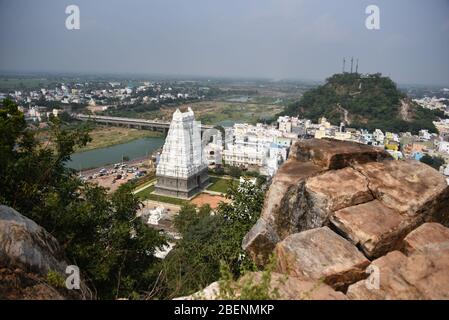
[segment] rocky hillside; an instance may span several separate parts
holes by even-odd
[[[69,290],[65,288],[64,281],[67,276],[65,272],[67,264],[64,259],[63,252],[56,239],[40,226],[11,208],[0,205],[0,299],[35,299],[40,300],[83,299],[92,297],[85,285],[81,283],[81,290]]]
[[[267,267],[271,254],[275,257],[275,268],[271,280],[272,287],[277,288],[282,299],[449,299],[449,229],[444,226],[449,226],[449,187],[443,177],[431,167],[416,161],[393,161],[384,151],[367,146],[348,142],[312,139],[298,142],[294,145],[288,160],[276,174],[266,196],[261,217],[244,239],[242,246],[260,268]],[[206,296],[210,298],[217,297],[217,284],[205,289]],[[254,273],[254,281],[259,281],[261,273]]]
[[[438,112],[432,111],[422,108],[410,100],[397,88],[395,83],[389,77],[384,77],[379,74],[365,75],[354,73],[346,73],[342,74],[336,74],[326,80],[325,84],[305,93],[301,99],[287,108],[284,114],[294,116],[298,115],[317,121],[319,117],[325,116],[334,124],[338,125],[342,120],[352,127],[360,127],[372,130],[376,128],[389,131],[402,132],[410,131],[415,133],[421,129],[428,129],[433,132],[437,132],[432,122],[436,120],[437,116],[443,116]]]

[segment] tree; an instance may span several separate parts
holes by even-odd
[[[238,167],[234,166],[230,166],[229,169],[229,175],[235,178],[239,178],[242,174],[242,170]]]
[[[15,103],[6,99],[0,107],[0,178],[1,184],[0,203],[10,206],[32,219],[54,235],[62,246],[69,261],[78,266],[89,286],[95,290],[99,298],[133,297],[147,290],[152,285],[154,280],[151,268],[157,261],[153,254],[156,248],[166,244],[165,237],[147,226],[134,215],[141,204],[132,193],[129,186],[123,186],[110,196],[104,188],[81,182],[75,175],[75,171],[65,166],[75,148],[84,146],[90,139],[86,128],[64,129],[58,118],[52,118],[50,125],[50,138],[54,147],[50,148],[37,142],[34,132],[28,129],[23,114],[19,112]]]
[[[440,157],[433,157],[427,154],[420,159],[420,162],[422,162],[432,167],[437,170],[439,170],[441,166],[445,163],[444,159]]]
[[[162,279],[158,287],[158,298],[171,298],[190,294],[201,289],[220,278],[220,270],[222,263],[226,264],[233,276],[238,277],[242,270],[254,270],[255,266],[242,249],[241,245],[243,238],[253,225],[260,215],[263,204],[264,193],[260,186],[247,181],[239,185],[231,184],[226,195],[232,203],[221,203],[213,216],[210,212],[210,207],[202,207],[197,211],[193,206],[184,206],[181,210],[175,224],[183,238],[177,242],[175,247],[158,267]]]

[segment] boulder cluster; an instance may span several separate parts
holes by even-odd
[[[297,282],[308,283],[306,287],[319,282],[328,294],[310,297],[320,299],[348,298],[353,299],[449,299],[449,230],[445,226],[449,226],[449,187],[443,176],[429,166],[416,161],[394,161],[382,150],[374,147],[348,142],[311,139],[297,142],[292,148],[289,158],[275,175],[267,193],[261,217],[243,240],[242,247],[259,267],[266,266],[271,256],[275,257],[277,274],[288,276],[291,280],[279,286],[283,290]],[[301,298],[299,294],[294,297],[286,294],[283,298]],[[297,287],[295,292],[303,292],[302,287]]]
[[[31,220],[9,207],[0,204],[0,299],[62,300],[67,299],[84,299],[93,297],[82,281],[80,290],[68,290],[65,285],[67,263],[62,249],[57,240],[43,228]],[[49,280],[53,277],[53,281]]]

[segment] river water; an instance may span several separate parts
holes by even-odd
[[[78,170],[100,167],[105,165],[117,163],[122,161],[122,157],[127,157],[131,160],[146,156],[162,146],[163,146],[165,139],[157,137],[148,137],[117,145],[73,154],[71,161],[67,163],[68,167]]]

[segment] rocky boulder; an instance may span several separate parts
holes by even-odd
[[[443,176],[431,167],[416,161],[393,161],[382,149],[350,142],[311,139],[296,142],[291,150],[288,161],[282,166],[274,177],[266,196],[260,220],[243,240],[242,246],[259,266],[266,264],[270,255],[278,242],[293,234],[312,229],[328,226],[361,248],[362,252],[370,259],[375,259],[393,250],[397,250],[403,239],[409,232],[425,222],[438,222],[449,226],[449,188]]]
[[[375,198],[380,200],[387,206],[403,214],[411,216],[419,216],[426,221],[436,221],[446,224],[449,220],[449,188],[445,178],[437,171],[425,164],[414,160],[409,160],[405,161],[387,161],[379,163],[368,163],[354,167],[369,180],[369,187]]]
[[[353,245],[348,241],[335,233],[327,227],[322,227],[291,235],[277,244],[275,251],[278,272],[290,275],[305,280],[320,280],[338,290],[344,290],[348,285],[366,277],[365,269],[369,263],[368,259]]]
[[[442,299],[449,299],[449,229],[437,224],[426,224],[413,231],[404,241],[404,247],[406,248],[407,256],[398,251],[394,251],[373,261],[370,266],[375,272],[375,277],[377,277],[378,285],[374,287],[366,286],[366,283],[358,282],[352,285],[348,288],[347,295],[350,299],[358,299],[383,300],[387,299],[402,300],[419,300]]]
[[[0,206],[0,261],[7,265],[13,265],[37,273],[46,274],[50,271],[65,272],[66,264],[62,261],[63,253],[56,239],[45,230],[33,221],[27,218],[11,208],[4,206]]]
[[[299,141],[293,145],[291,151],[291,158],[302,162],[309,161],[325,169],[341,169],[352,165],[376,161],[381,161],[391,157],[384,150],[353,142],[342,141],[327,139],[311,139]]]
[[[271,273],[270,283],[268,290],[272,298],[284,300],[347,300],[346,296],[340,292],[336,291],[329,286],[319,281],[307,281],[303,280],[283,274],[275,273]],[[249,298],[245,296],[241,296],[243,287],[250,285],[254,288],[258,286],[263,280],[263,276],[262,272],[253,272],[245,275],[232,285],[235,291],[235,298]],[[215,282],[204,289],[189,296],[177,298],[174,300],[214,300],[220,298],[220,282]]]
[[[402,244],[402,240],[417,224],[417,220],[402,215],[398,212],[389,208],[377,199],[369,202],[339,210],[334,213],[331,218],[331,222],[335,228],[355,245],[360,247],[367,257],[371,259],[379,257],[391,251],[399,249]]]
[[[402,250],[406,255],[410,255],[417,252],[424,252],[430,248],[438,249],[442,249],[449,248],[449,229],[437,223],[425,223],[418,228],[408,234],[405,238],[403,242]]]
[[[89,294],[89,289],[81,281],[81,290],[69,290],[65,288],[64,281],[67,275],[65,273],[67,263],[64,258],[63,252],[56,239],[44,229],[31,220],[9,207],[1,205],[0,210],[0,299],[82,299],[93,296]],[[48,274],[54,271],[54,275],[58,274],[61,283],[56,284],[55,281],[48,281]]]

